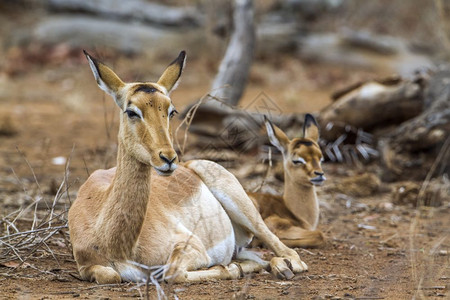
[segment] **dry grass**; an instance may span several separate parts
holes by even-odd
[[[412,278],[417,287],[413,299],[426,299],[427,297],[423,291],[432,286],[436,288],[440,287],[436,283],[438,278],[442,276],[449,267],[449,262],[442,266],[437,271],[434,263],[438,248],[448,240],[450,235],[448,231],[434,238],[432,243],[428,245],[418,245],[415,238],[424,224],[423,218],[432,218],[435,209],[424,207],[427,188],[434,176],[444,176],[444,174],[435,174],[437,169],[443,165],[448,165],[449,161],[445,159],[450,152],[450,135],[442,146],[440,151],[421,186],[416,201],[418,209],[415,216],[410,225],[409,243],[410,247],[410,259]],[[444,170],[445,166],[439,169]],[[421,248],[423,251],[416,251]]]
[[[38,214],[43,211],[38,209],[38,205],[43,202],[42,191],[35,196],[33,202],[27,206],[11,213],[7,215],[0,220],[0,226],[4,229],[5,233],[0,238],[0,263],[5,263],[13,261],[20,261],[16,266],[7,273],[13,272],[27,262],[31,257],[38,252],[48,252],[59,265],[57,258],[47,243],[56,235],[59,234],[63,237],[70,252],[70,244],[67,231],[67,214],[68,208],[56,209],[59,203],[64,207],[68,207],[67,203],[61,203],[63,196],[68,190],[69,187],[67,183],[68,175],[68,163],[66,166],[66,173],[64,179],[60,185],[50,207],[46,203],[47,209],[43,218]],[[21,229],[23,225],[31,222],[31,226],[27,229]],[[37,186],[39,185],[35,176]]]

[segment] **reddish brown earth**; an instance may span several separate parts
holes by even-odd
[[[198,298],[204,299],[236,297],[240,299],[311,298],[406,299],[426,297],[435,298],[447,297],[450,274],[449,259],[449,246],[450,210],[448,197],[440,207],[418,209],[392,204],[399,184],[382,184],[373,191],[366,188],[369,184],[356,183],[356,193],[365,197],[350,196],[342,180],[357,180],[364,172],[379,173],[376,164],[359,167],[326,163],[324,167],[328,178],[327,184],[318,190],[323,203],[320,229],[326,233],[328,243],[321,249],[297,250],[309,267],[309,271],[289,281],[277,280],[267,273],[252,275],[240,280],[211,282],[194,284],[161,285],[167,295],[176,296],[181,299]],[[54,72],[64,78],[51,82],[44,80],[50,71],[41,69],[15,77],[1,76],[2,96],[0,111],[3,119],[16,133],[12,136],[2,136],[0,146],[0,193],[2,217],[23,208],[40,195],[50,206],[65,175],[64,165],[52,165],[52,159],[59,156],[70,157],[68,180],[70,198],[64,193],[55,208],[59,212],[75,198],[78,187],[92,170],[114,165],[115,145],[118,112],[111,100],[103,95],[96,87],[85,62],[80,66],[56,66]],[[102,286],[78,280],[75,263],[60,233],[56,233],[47,242],[49,248],[42,246],[19,267],[17,257],[12,253],[1,256],[0,271],[0,294],[6,298],[31,298],[35,299],[143,297],[146,288],[130,284]],[[229,167],[247,188],[252,189],[262,181],[265,166],[251,156],[242,156]],[[180,107],[207,91],[207,86],[182,85],[173,97],[175,103],[181,102]],[[32,208],[15,222],[20,230],[29,230],[34,213]],[[280,193],[281,183],[271,175],[265,183],[265,189],[271,188]],[[6,228],[10,217],[2,219],[1,236],[7,235]],[[43,218],[48,210],[45,205],[40,205],[36,216]],[[68,91],[64,90],[64,80],[72,80]],[[150,296],[156,298],[155,288],[150,286]],[[193,157],[199,149],[192,148],[188,151]],[[23,250],[20,255],[27,258],[27,251]]]

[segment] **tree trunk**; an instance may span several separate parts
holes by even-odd
[[[233,106],[237,105],[244,91],[247,81],[255,47],[255,35],[252,0],[235,0],[235,5],[233,17],[235,27],[224,57],[220,65],[219,70],[212,85],[212,95],[224,101]]]
[[[234,29],[224,57],[221,62],[218,73],[213,82],[211,90],[211,97],[208,98],[206,103],[202,103],[197,109],[189,129],[191,131],[206,137],[216,136],[224,131],[227,131],[227,123],[226,118],[234,113],[232,107],[237,105],[244,91],[247,81],[252,61],[255,44],[255,34],[253,4],[253,0],[235,0],[233,16]],[[194,105],[194,103],[185,109],[181,115],[184,118]]]

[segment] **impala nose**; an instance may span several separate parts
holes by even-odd
[[[324,176],[324,172],[322,172],[314,171],[314,174],[318,176]]]
[[[176,154],[171,158],[169,158],[161,152],[160,151],[159,156],[165,163],[166,163],[170,165],[176,160],[177,156]]]
[[[317,175],[317,176],[311,179],[310,178],[310,182],[314,185],[322,185],[323,183],[326,179],[323,172],[314,171],[314,174]]]
[[[165,163],[161,166],[156,166],[154,167],[158,174],[164,176],[168,176],[172,174],[175,170],[177,168],[177,164],[175,162],[177,158],[177,154],[173,151],[169,151],[165,153],[161,151],[159,154],[160,159]]]

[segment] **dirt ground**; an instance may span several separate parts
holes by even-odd
[[[36,50],[42,60],[33,59],[19,49],[10,49],[2,55],[8,59],[0,73],[0,234],[2,241],[0,260],[0,298],[8,299],[119,298],[144,298],[147,294],[146,286],[127,283],[101,286],[79,280],[76,266],[71,253],[65,221],[65,212],[75,198],[78,188],[93,170],[115,166],[116,138],[119,112],[112,100],[97,88],[84,57],[78,49],[69,51],[63,45],[56,48]],[[404,195],[412,185],[420,189],[422,182],[379,183],[379,163],[375,161],[362,166],[323,163],[328,181],[318,191],[321,202],[321,216],[319,228],[326,234],[327,244],[319,249],[296,249],[309,268],[308,272],[296,275],[293,280],[283,281],[273,278],[269,273],[253,274],[239,280],[169,285],[160,283],[167,298],[190,299],[411,299],[449,299],[450,273],[450,195],[444,195],[437,207],[423,207],[416,209]],[[363,70],[349,72],[345,69],[312,64],[303,64],[296,59],[287,57],[273,62],[260,61],[253,67],[250,82],[242,103],[243,108],[263,91],[285,112],[312,112],[327,105],[332,91],[347,84],[377,75]],[[188,63],[179,88],[171,95],[179,111],[208,92],[214,71],[202,57]],[[249,191],[262,183],[267,166],[258,155],[243,154],[227,166]],[[114,69],[126,79],[154,79],[169,61],[153,61],[149,71],[144,57],[114,57]],[[283,184],[274,176],[278,168],[273,168],[261,189],[280,194]],[[194,157],[203,150],[196,146],[195,136],[189,135],[186,157]],[[13,233],[39,229],[43,230],[15,238]],[[9,246],[24,239],[30,241],[15,250]],[[149,298],[157,299],[157,292],[154,286],[149,286]],[[5,31],[12,25],[4,19],[0,21]],[[49,219],[49,214],[54,217],[53,224],[39,223]],[[268,250],[257,249],[269,257]],[[297,78],[293,84],[288,78]]]
[[[353,298],[362,299],[410,299],[416,297],[447,298],[450,277],[449,254],[450,208],[448,198],[437,208],[414,209],[407,205],[398,205],[393,203],[403,183],[380,184],[366,192],[363,174],[375,174],[379,171],[376,163],[358,168],[354,166],[325,163],[324,168],[328,178],[327,184],[318,190],[322,205],[320,228],[327,235],[327,245],[320,249],[297,250],[310,269],[307,273],[297,275],[292,281],[282,281],[275,279],[268,273],[252,275],[240,280],[211,282],[195,284],[162,285],[167,296],[183,299],[209,299],[213,298],[266,299],[280,298],[325,299]],[[39,69],[13,78],[6,76],[1,77],[2,95],[0,111],[14,135],[1,137],[0,152],[0,187],[2,226],[2,236],[6,234],[7,220],[13,220],[17,210],[21,210],[38,198],[43,197],[35,214],[33,205],[16,223],[20,230],[30,230],[34,214],[43,219],[51,206],[56,195],[60,195],[55,210],[63,211],[75,197],[79,186],[94,169],[114,166],[115,140],[118,112],[111,100],[101,93],[90,76],[87,64],[80,60],[80,66],[56,66],[53,71]],[[29,257],[23,249],[25,263],[19,266],[19,260],[12,253],[0,263],[0,294],[6,298],[56,299],[77,297],[92,298],[144,297],[146,288],[130,284],[103,286],[79,281],[75,263],[65,242],[68,229],[61,229]],[[263,172],[249,174],[245,168],[256,166],[264,171],[267,166],[253,156],[245,155],[229,166],[246,188],[252,189],[263,180]],[[173,96],[175,103],[182,102],[181,107],[207,91],[207,86],[196,86],[191,83],[177,90]],[[280,193],[282,185],[271,173],[263,188]],[[61,196],[57,189],[67,176],[68,189]],[[52,72],[64,77],[54,81],[45,80]],[[350,180],[357,188],[352,196],[347,188]],[[65,171],[64,159],[70,159],[67,173]],[[150,294],[154,299],[157,293],[152,285]],[[188,153],[193,156],[199,149],[192,148]],[[63,158],[63,163],[59,165],[58,156]],[[195,138],[191,137],[193,147]]]

